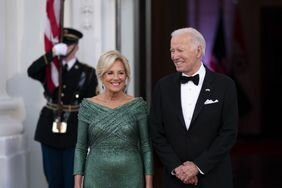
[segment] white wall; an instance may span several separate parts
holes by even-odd
[[[24,102],[24,111],[26,111],[26,115],[23,122],[24,132],[27,137],[27,176],[28,188],[43,187],[41,188],[47,187],[43,173],[41,159],[40,145],[33,140],[33,136],[37,119],[39,115],[39,112],[44,103],[42,95],[43,91],[39,83],[36,82],[27,77],[26,71],[31,62],[37,58],[43,53],[43,45],[44,19],[45,8],[44,1],[35,1],[37,0],[27,1],[14,0],[12,1],[6,0],[6,7],[7,15],[6,20],[8,23],[6,26],[6,39],[7,43],[5,51],[7,55],[5,62],[8,67],[7,92],[12,97],[22,98]]]

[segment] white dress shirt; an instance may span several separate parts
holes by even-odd
[[[68,71],[72,68],[76,61],[76,58],[73,58],[67,62],[63,60],[62,62],[64,67],[65,64],[68,64]]]
[[[199,81],[198,85],[196,85],[191,81],[188,82],[184,84],[181,84],[181,103],[183,115],[185,123],[187,130],[189,129],[193,114],[198,97],[203,84],[204,76],[205,78],[206,71],[203,65],[202,63],[198,71],[193,75],[189,75],[191,76],[195,76],[194,75],[199,74]],[[183,73],[181,74],[184,76],[188,76]]]

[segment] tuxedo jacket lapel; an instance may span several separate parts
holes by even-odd
[[[171,91],[171,95],[172,99],[175,99],[175,103],[172,103],[172,108],[176,110],[177,117],[180,122],[181,126],[186,130],[185,122],[184,119],[182,109],[181,102],[180,85],[180,75],[182,74],[178,73],[173,80],[174,83],[172,84],[176,87],[172,90]]]
[[[203,84],[197,101],[194,111],[193,116],[192,118],[190,128],[193,124],[193,121],[196,119],[199,114],[201,110],[204,105],[204,103],[207,99],[211,98],[213,89],[212,83],[211,85],[212,77],[211,73],[207,68],[206,70],[206,76],[205,76]]]

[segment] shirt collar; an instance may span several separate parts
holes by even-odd
[[[63,60],[62,64],[63,62],[63,65],[68,64],[68,70],[70,70],[72,68],[76,61],[76,58],[73,58],[67,62]]]

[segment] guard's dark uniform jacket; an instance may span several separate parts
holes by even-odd
[[[58,107],[58,87],[51,94],[48,90],[45,74],[46,65],[50,63],[53,59],[53,55],[51,51],[42,56],[32,63],[28,69],[28,75],[32,78],[41,82],[44,88],[44,97],[46,98],[47,102],[41,111],[37,126],[35,133],[35,140],[52,147],[61,148],[66,148],[75,147],[77,136],[77,126],[78,122],[77,117],[79,105],[83,98],[87,98],[96,95],[97,79],[95,69],[85,64],[81,63],[77,60],[71,69],[65,73],[63,73],[62,80],[62,87],[61,100],[63,104],[63,111],[61,115],[61,120],[67,123],[67,129],[66,133],[54,133],[52,130],[53,123],[57,117]]]

